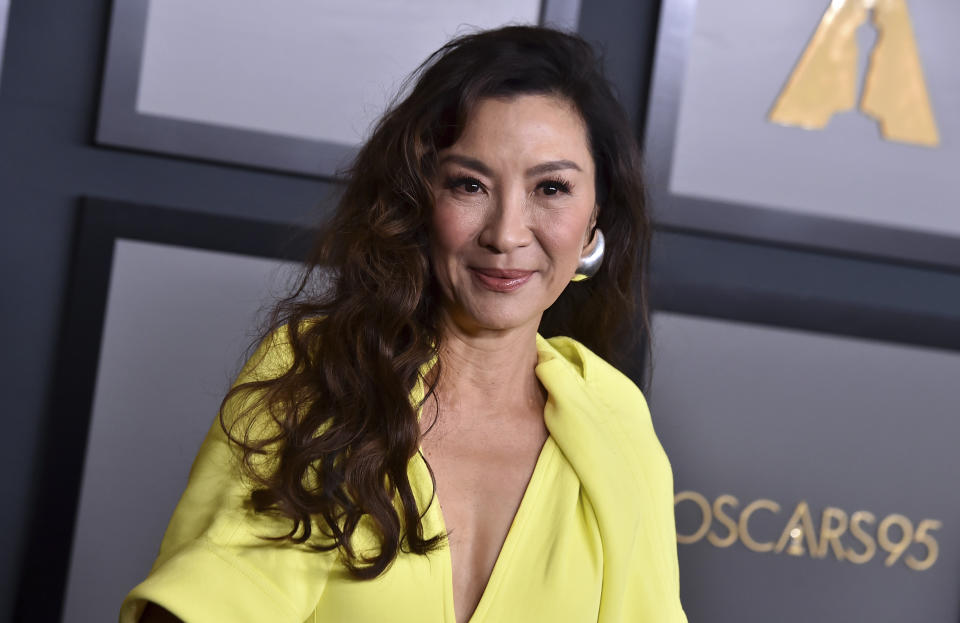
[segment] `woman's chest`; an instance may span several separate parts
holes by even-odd
[[[582,498],[579,480],[551,439],[543,447],[530,478],[531,489],[521,493],[521,499],[487,575],[470,619],[471,623],[542,620],[583,622],[596,620],[602,579],[602,550],[595,518],[588,502]],[[355,581],[340,570],[331,574],[315,613],[315,621],[348,621],[358,623],[369,621],[438,621],[454,623],[462,606],[456,603],[457,543],[452,536],[458,528],[445,527],[446,500],[442,512],[435,499],[424,515],[424,535],[431,536],[447,529],[451,534],[450,544],[425,556],[401,553],[386,572],[372,581]],[[424,507],[429,499],[430,477],[424,462],[411,461],[411,476],[420,491],[425,492]],[[464,549],[460,561],[470,560],[471,551]],[[487,560],[475,554],[475,560]]]
[[[429,437],[424,440],[422,450],[433,471],[439,508],[447,534],[451,567],[453,600],[457,623],[465,623],[479,603],[508,536],[518,517],[518,511],[527,495],[532,476],[541,460],[548,433],[543,426],[505,436],[501,435],[485,440],[479,440],[461,437],[436,437],[436,444]]]

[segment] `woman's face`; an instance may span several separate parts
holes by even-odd
[[[539,325],[542,312],[554,302],[572,278],[584,249],[588,245],[596,214],[594,163],[589,149],[585,125],[576,109],[565,99],[547,95],[524,95],[508,98],[489,98],[477,102],[458,141],[438,154],[438,171],[433,183],[435,207],[432,217],[431,260],[444,297],[444,310],[460,329],[472,333]]]

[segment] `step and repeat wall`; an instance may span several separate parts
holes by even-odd
[[[938,313],[905,312],[897,300],[858,305],[792,288],[798,275],[782,273],[776,291],[691,284],[655,261],[651,346],[644,384],[657,430],[674,468],[682,599],[691,622],[913,621],[955,623],[960,619],[960,398],[960,309]],[[895,265],[939,272],[960,273],[960,202],[953,187],[960,162],[959,4],[954,0],[779,0],[665,0],[649,4],[650,45],[623,74],[650,76],[638,117],[648,165],[655,248],[682,238],[738,242],[748,258],[773,258],[771,249],[788,249],[827,272],[852,257],[866,266]],[[194,456],[264,312],[296,272],[306,241],[280,225],[96,199],[79,201],[77,238],[54,403],[70,417],[49,444],[42,482],[63,492],[56,500],[41,497],[36,516],[66,518],[34,539],[18,607],[38,620],[97,621],[114,619],[124,594],[148,572]],[[589,18],[592,4],[563,0],[292,3],[282,10],[253,0],[213,2],[114,0],[95,141],[99,145],[334,180],[409,71],[454,33],[508,23],[539,23],[574,29]]]
[[[653,378],[648,394],[656,428],[674,468],[682,596],[691,621],[957,621],[960,604],[960,497],[958,491],[960,423],[956,386],[960,373],[960,352],[694,314],[655,312],[653,322]]]
[[[791,280],[800,280],[784,263],[777,290],[709,288],[660,280],[653,317],[652,366],[648,395],[656,427],[674,467],[682,597],[691,621],[731,622],[892,621],[954,622],[960,619],[960,453],[956,448],[960,433],[960,331],[956,308],[909,314],[892,293],[875,305],[854,304],[824,295],[790,291]],[[953,61],[960,55],[960,4],[949,0],[789,0],[767,3],[740,0],[663,0],[645,135],[656,221],[665,229],[784,248],[822,261],[823,281],[845,279],[830,272],[835,257],[955,272],[960,268],[960,200],[952,189],[960,164],[960,84]]]

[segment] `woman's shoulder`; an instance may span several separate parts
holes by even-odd
[[[309,342],[302,337],[319,319],[309,318],[296,322],[297,332],[292,331],[293,322],[282,322],[261,331],[256,342],[252,343],[246,352],[244,362],[230,387],[230,391],[224,405],[226,422],[232,423],[235,415],[246,410],[252,395],[250,390],[262,389],[268,384],[291,371],[297,363],[294,342],[298,342],[297,348],[303,350]]]
[[[558,404],[568,405],[582,412],[589,412],[590,427],[616,444],[626,444],[624,452],[632,461],[635,457],[643,463],[638,469],[666,474],[670,469],[668,460],[654,428],[648,403],[642,390],[627,376],[583,344],[571,337],[559,336],[546,339],[538,338],[541,362],[553,361],[554,372],[538,372]]]
[[[538,347],[540,351],[541,361],[552,358],[559,358],[574,375],[580,378],[586,390],[600,395],[610,406],[635,413],[638,409],[648,415],[648,406],[644,394],[634,381],[610,363],[573,337],[559,336],[544,338],[538,336]]]
[[[237,382],[270,380],[288,371],[294,362],[293,339],[299,339],[321,319],[315,318],[301,319],[298,323],[284,322],[269,328],[262,333],[239,373],[237,378]],[[298,327],[295,334],[293,330],[294,326]]]
[[[147,602],[155,603],[176,614],[182,620],[236,620],[235,613],[243,610],[251,619],[302,622],[314,608],[337,552],[318,552],[310,543],[298,544],[270,540],[289,531],[289,520],[276,514],[256,512],[250,503],[251,483],[242,469],[235,444],[229,440],[224,425],[238,434],[270,435],[272,418],[258,416],[256,391],[231,393],[223,405],[223,423],[216,416],[191,468],[187,485],[175,509],[160,546],[160,552],[148,577],[131,591],[121,607],[121,622],[136,621]],[[232,387],[270,380],[288,371],[294,359],[286,324],[269,331],[259,342],[239,373]],[[232,428],[248,412],[257,426]]]

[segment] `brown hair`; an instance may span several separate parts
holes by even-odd
[[[426,536],[406,468],[419,447],[418,407],[409,400],[422,366],[436,356],[438,341],[438,300],[428,254],[431,184],[438,152],[456,142],[474,104],[482,98],[537,94],[553,94],[571,101],[584,119],[596,170],[598,225],[606,236],[606,251],[600,271],[591,279],[570,285],[544,314],[539,331],[547,337],[562,334],[575,338],[604,358],[616,359],[615,346],[634,334],[637,305],[643,330],[647,330],[646,270],[650,235],[638,150],[633,133],[590,46],[578,36],[538,27],[514,26],[458,37],[430,56],[408,81],[409,94],[395,102],[376,126],[347,173],[347,186],[331,219],[321,229],[317,243],[292,293],[275,306],[263,335],[282,328],[292,358],[289,369],[274,377],[236,384],[221,404],[221,424],[242,451],[245,474],[253,479],[252,505],[259,512],[276,512],[293,521],[289,533],[275,538],[307,544],[324,551],[339,549],[343,563],[356,578],[372,578],[383,572],[401,550],[423,554],[437,547],[445,535]],[[381,545],[376,555],[364,556],[353,550],[349,541],[362,517],[372,527]],[[225,405],[239,393],[256,396],[231,423],[224,418]],[[432,384],[423,379],[428,400],[440,375],[431,375]],[[314,521],[323,538],[311,541]],[[260,426],[265,417],[273,428]]]

